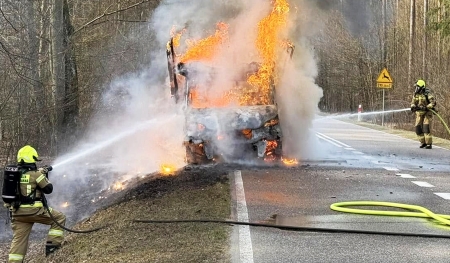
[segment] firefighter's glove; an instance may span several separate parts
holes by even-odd
[[[411,105],[411,112],[415,112],[417,110],[417,106],[413,105],[412,107]]]
[[[49,171],[48,167],[43,167],[41,168],[40,168],[37,170],[43,174],[47,175]]]
[[[422,105],[423,106],[418,106],[418,110],[425,111],[429,110],[428,109],[427,107]]]

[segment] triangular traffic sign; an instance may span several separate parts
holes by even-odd
[[[381,72],[377,80],[377,83],[393,83],[393,81],[389,73],[385,67]]]

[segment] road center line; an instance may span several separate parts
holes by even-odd
[[[434,187],[434,186],[426,182],[422,181],[413,181],[411,182],[419,186],[424,187]]]
[[[450,200],[450,193],[433,193],[439,196],[444,199],[449,200]]]
[[[416,178],[416,177],[409,174],[397,173],[396,175],[400,176],[402,178]]]
[[[317,137],[330,143],[340,148],[342,147],[342,146],[326,138],[321,136],[322,135],[316,134]]]
[[[345,147],[349,148],[352,147],[342,142],[332,138],[328,136],[318,132],[315,133],[321,136],[322,136],[322,137],[335,142]]]
[[[386,170],[391,171],[398,171],[400,170],[394,167],[382,167]]]
[[[238,221],[243,222],[249,222],[248,210],[247,208],[244,189],[243,182],[240,169],[234,172],[235,178],[237,208],[237,217]],[[251,237],[250,232],[250,226],[239,225],[239,244],[240,258],[240,262],[245,263],[253,263],[253,253]]]

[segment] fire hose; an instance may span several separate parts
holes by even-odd
[[[450,215],[436,214],[429,210],[421,206],[398,203],[390,202],[364,201],[347,201],[330,204],[330,209],[340,212],[357,214],[387,216],[395,216],[412,217],[433,219],[444,225],[450,226]],[[199,219],[169,220],[151,220],[135,219],[130,222],[139,223],[164,224],[173,223],[213,223],[233,225],[239,225],[274,228],[291,231],[316,232],[339,233],[366,234],[378,235],[399,236],[421,237],[432,238],[450,238],[450,235],[430,234],[393,232],[344,229],[307,227],[295,226],[278,225],[267,223],[245,222],[229,220]],[[75,233],[91,233],[106,228],[108,225],[87,230],[76,230],[68,228],[58,223],[52,214],[50,209],[47,204],[44,194],[43,199],[44,206],[51,218],[58,226],[67,231]],[[377,206],[401,208],[410,211],[394,211],[347,208],[349,206]],[[447,124],[435,110],[429,109],[433,114],[437,116],[445,127],[450,135],[450,130]],[[415,210],[420,212],[411,212]]]
[[[364,234],[390,236],[404,236],[411,237],[434,238],[450,238],[450,235],[431,234],[411,233],[392,232],[382,231],[358,230],[348,229],[328,228],[306,227],[298,226],[278,225],[267,223],[246,222],[226,220],[197,219],[175,220],[137,220],[132,220],[130,221],[137,223],[166,224],[171,223],[214,223],[234,225],[241,225],[259,227],[275,228],[283,230],[301,232],[314,232],[337,233]]]
[[[450,215],[436,214],[429,210],[421,206],[387,202],[365,201],[352,201],[348,202],[333,203],[330,207],[332,210],[340,212],[369,215],[398,216],[424,218],[428,218],[433,219],[444,225],[450,226]],[[153,220],[135,219],[129,221],[135,223],[167,224],[170,223],[211,223],[233,225],[241,225],[259,227],[274,228],[282,230],[302,232],[314,232],[337,233],[364,234],[391,236],[404,236],[413,237],[436,238],[446,238],[450,239],[450,235],[434,234],[408,233],[397,232],[377,231],[330,228],[304,227],[300,226],[279,225],[267,223],[247,222],[228,220],[202,219],[161,220]],[[101,230],[109,226],[108,225],[86,230],[76,230],[68,228],[59,223],[53,216],[44,195],[43,202],[44,206],[51,218],[58,226],[67,231],[75,233],[89,233]],[[420,212],[393,211],[346,208],[348,206],[379,206],[400,208],[408,210],[415,210]]]
[[[412,217],[433,219],[444,225],[450,226],[450,215],[436,214],[429,210],[421,206],[387,202],[365,201],[350,201],[348,202],[341,202],[330,205],[330,208],[335,211],[349,213],[371,215]],[[404,236],[413,237],[436,238],[450,238],[450,235],[434,234],[408,233],[397,232],[377,231],[330,228],[304,227],[300,226],[279,225],[267,223],[247,222],[228,220],[202,219],[161,220],[153,220],[136,219],[128,221],[135,223],[167,224],[170,223],[211,223],[233,225],[241,225],[259,227],[274,228],[282,230],[302,232],[314,232],[337,233],[364,234],[391,236]],[[58,226],[67,231],[75,233],[89,233],[101,230],[109,226],[108,225],[86,230],[76,230],[68,228],[59,223],[53,216],[44,195],[43,202],[44,206],[51,218]],[[346,208],[348,206],[379,206],[400,208],[408,210],[415,210],[420,212],[393,211]]]
[[[446,129],[446,130],[450,136],[450,130],[447,124],[443,119],[437,112],[438,111],[436,111],[432,109],[429,110],[433,113],[433,114],[437,116]]]
[[[44,207],[48,213],[53,222],[61,228],[69,232],[78,233],[88,233],[95,232],[102,229],[106,228],[108,225],[103,226],[91,229],[85,230],[76,230],[68,228],[58,222],[55,218],[51,212],[51,208],[48,205],[46,198],[44,194],[42,194],[42,202]]]
[[[363,234],[390,236],[423,237],[421,238],[443,238],[450,239],[450,235],[413,233],[393,232],[381,231],[359,230],[350,229],[328,228],[306,227],[299,226],[279,225],[267,223],[247,222],[228,220],[202,219],[159,220],[134,219],[128,221],[135,223],[167,224],[174,223],[211,223],[233,225],[240,225],[258,227],[274,228],[282,230],[301,232],[313,232],[336,233]],[[425,208],[419,206],[385,202],[361,201],[354,201],[350,202],[334,203],[329,207],[333,210],[343,212],[372,215],[395,216],[417,217],[424,218],[431,218],[436,220],[439,222],[450,226],[450,215],[436,214]],[[387,206],[422,211],[422,213],[414,212],[388,211],[372,210],[343,208],[345,206]],[[47,205],[44,205],[51,218],[58,226],[67,231],[75,233],[89,233],[98,231],[106,228],[108,225],[86,230],[75,230],[66,227],[57,222]]]
[[[395,216],[412,217],[433,219],[439,223],[450,227],[450,215],[436,214],[429,210],[421,206],[398,203],[388,202],[364,201],[349,201],[347,202],[341,202],[330,205],[330,209],[340,212],[369,215],[390,216]],[[297,231],[318,232],[341,233],[368,234],[380,235],[401,236],[428,237],[429,238],[450,238],[450,235],[431,234],[409,233],[374,231],[343,229],[319,228],[310,227],[288,226],[278,225],[263,223],[244,222],[224,220],[211,220],[207,219],[193,220],[132,220],[132,222],[141,223],[151,223],[155,224],[170,223],[219,223],[237,225],[241,225],[276,228],[284,230]],[[378,206],[399,208],[408,210],[410,211],[394,211],[347,208],[349,206]],[[435,110],[431,109],[430,110],[433,114],[437,116],[445,127],[448,133],[450,134],[450,130],[448,126],[439,114]],[[411,212],[413,211],[420,211],[418,212]]]

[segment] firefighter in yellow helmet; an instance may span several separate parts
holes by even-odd
[[[48,174],[49,168],[37,168],[36,161],[40,161],[37,152],[33,147],[26,145],[18,151],[17,158],[18,165],[22,172],[20,183],[20,191],[21,195],[20,206],[9,206],[12,218],[11,225],[13,233],[13,237],[10,249],[8,263],[17,262],[23,262],[28,248],[28,239],[34,223],[38,223],[52,226],[48,233],[45,252],[46,256],[60,247],[63,240],[63,229],[56,224],[52,219],[44,206],[43,199],[43,194],[50,194],[53,190],[53,186],[48,179]],[[62,213],[53,209],[49,208],[54,218],[60,225],[65,226],[66,216]]]
[[[432,141],[431,128],[433,112],[429,110],[434,110],[436,103],[435,99],[430,90],[426,88],[425,81],[421,79],[417,81],[411,104],[411,111],[416,113],[415,130],[419,141],[421,144],[419,148],[432,149]]]

